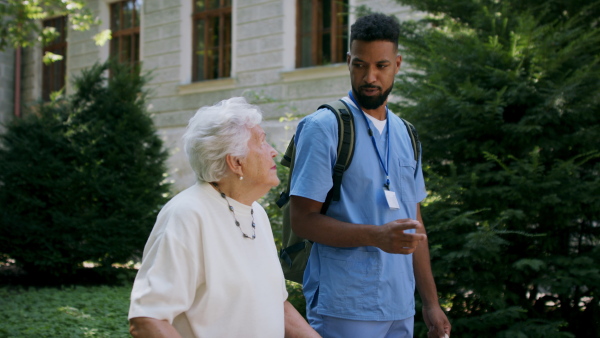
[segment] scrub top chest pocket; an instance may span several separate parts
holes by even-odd
[[[416,171],[417,163],[414,159],[410,158],[399,158],[400,184],[400,192],[401,200],[405,202],[417,202],[416,189],[415,175]]]

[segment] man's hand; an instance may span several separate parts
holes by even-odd
[[[439,306],[429,307],[423,306],[422,310],[424,321],[426,325],[429,330],[428,335],[429,338],[444,338],[450,337],[451,325],[448,320],[445,314]]]
[[[410,219],[400,219],[388,223],[381,226],[377,240],[377,247],[388,253],[401,254],[411,254],[416,250],[420,242],[428,238],[424,233],[406,233],[403,231],[410,229],[422,229],[423,225],[418,221]]]

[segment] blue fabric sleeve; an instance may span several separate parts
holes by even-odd
[[[304,118],[299,124],[296,134],[296,153],[295,162],[291,184],[290,195],[300,196],[320,202],[324,202],[328,192],[332,186],[332,168],[336,160],[337,154],[337,137],[338,130],[337,121],[335,115],[327,109],[321,109],[316,112]]]

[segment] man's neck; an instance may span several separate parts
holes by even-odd
[[[379,107],[375,109],[371,109],[369,110],[362,107],[360,107],[365,113],[381,121],[385,120],[387,116],[386,115],[387,110],[385,104],[384,104]]]

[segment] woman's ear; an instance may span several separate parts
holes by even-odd
[[[235,174],[239,176],[243,176],[243,162],[241,158],[232,156],[233,155],[227,154],[226,157],[226,162],[231,171]]]

